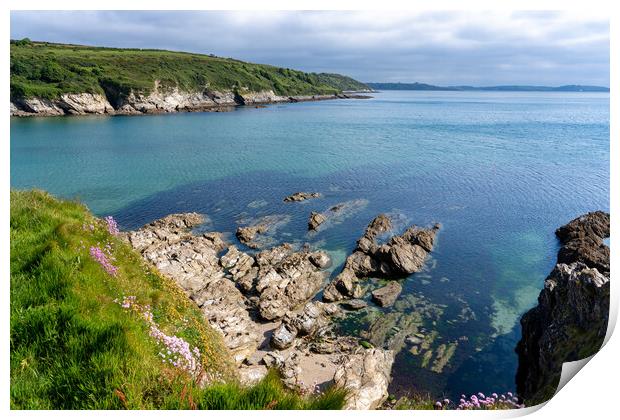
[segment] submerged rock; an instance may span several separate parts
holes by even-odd
[[[516,381],[518,394],[531,406],[549,400],[556,391],[564,362],[579,360],[592,355],[600,349],[606,334],[609,314],[610,290],[609,265],[609,249],[602,240],[609,235],[609,213],[595,212],[580,217],[558,229],[556,233],[563,245],[558,254],[558,263],[547,278],[538,299],[538,305],[526,313],[521,319],[522,337],[516,348],[519,359]]]
[[[283,202],[298,202],[307,200],[313,198],[317,198],[321,197],[321,194],[317,192],[297,192],[293,194],[284,198]]]
[[[345,357],[345,361],[335,374],[334,379],[335,385],[348,391],[344,408],[362,410],[374,409],[381,405],[388,396],[388,387],[391,376],[391,370],[394,359],[392,350],[372,349],[365,349],[359,352]]]
[[[278,229],[290,222],[290,216],[283,214],[277,214],[275,215],[268,215],[252,220],[250,220],[248,226],[239,227],[237,228],[236,235],[237,239],[243,244],[253,249],[264,248],[267,246],[273,245],[274,240],[272,236]]]
[[[374,301],[383,307],[388,307],[394,304],[394,303],[402,291],[402,286],[398,282],[394,281],[390,281],[386,286],[377,289],[372,292],[372,297]]]

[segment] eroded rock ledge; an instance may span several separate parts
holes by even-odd
[[[126,96],[108,89],[105,95],[93,93],[76,93],[64,94],[55,99],[37,98],[38,97],[13,99],[10,103],[10,116],[49,116],[72,115],[100,114],[115,115],[129,115],[180,112],[213,111],[226,111],[240,105],[255,105],[275,103],[313,101],[335,99],[364,98],[368,96],[349,94],[292,96],[283,96],[277,95],[271,90],[266,91],[238,93],[205,90],[201,92],[184,92],[177,89],[163,90],[156,81],[153,91],[148,94],[132,92]]]
[[[526,313],[521,319],[522,337],[516,348],[519,359],[516,381],[518,393],[529,406],[551,399],[560,380],[562,363],[582,359],[595,354],[602,345],[607,330],[610,296],[609,270],[610,266],[609,249],[602,240],[610,235],[610,214],[598,211],[579,217],[558,229],[556,233],[562,244],[557,260],[557,264],[547,278],[538,299],[538,305]]]
[[[195,234],[190,230],[203,222],[203,216],[195,213],[172,214],[148,224],[137,230],[125,233],[124,238],[163,274],[173,279],[201,310],[208,323],[223,335],[224,342],[238,366],[240,379],[245,383],[252,383],[261,379],[270,367],[278,369],[286,386],[296,389],[335,383],[350,390],[346,408],[355,409],[368,409],[377,407],[386,399],[394,353],[390,350],[361,348],[358,338],[338,335],[333,329],[333,319],[343,315],[343,311],[337,304],[312,301],[328,275],[323,269],[332,264],[327,252],[304,248],[297,250],[285,243],[253,254],[242,252],[235,245],[227,244],[218,232]]]

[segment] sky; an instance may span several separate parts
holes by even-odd
[[[545,85],[583,84],[609,86],[609,17],[598,13],[541,11],[489,12],[427,11],[418,13],[410,11],[397,12],[379,11],[350,12],[242,11],[234,12],[190,11],[12,11],[11,16],[11,39],[28,38],[33,40],[115,47],[155,48],[205,53],[314,72],[342,73],[364,82],[419,82],[442,85],[498,85],[502,84]]]

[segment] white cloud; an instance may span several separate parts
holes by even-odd
[[[14,39],[28,36],[32,39],[125,47],[158,48],[203,52],[313,71],[328,71],[345,73],[364,81],[419,81],[442,84],[548,84],[583,83],[609,85],[609,19],[596,13],[554,12],[288,12],[159,12],[152,11],[72,12],[34,12],[11,12],[11,35]]]

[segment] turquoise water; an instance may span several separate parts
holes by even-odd
[[[443,223],[438,244],[426,271],[403,281],[405,293],[423,298],[435,305],[445,305],[442,316],[430,325],[444,343],[461,339],[451,360],[441,374],[419,366],[419,360],[405,349],[397,356],[391,392],[429,391],[437,395],[513,390],[516,359],[513,348],[519,336],[518,317],[533,305],[547,273],[553,265],[558,245],[553,233],[557,227],[581,213],[597,209],[609,210],[609,95],[595,93],[423,92],[383,92],[368,100],[347,100],[275,105],[260,109],[242,108],[226,113],[196,113],[131,117],[36,118],[11,120],[11,187],[16,188],[40,187],[59,196],[81,198],[97,215],[114,215],[127,230],[172,212],[199,211],[210,216],[206,228],[232,233],[239,223],[265,214],[287,214],[291,221],[276,232],[275,240],[313,244],[329,251],[337,262],[343,261],[370,220],[379,212],[391,212],[401,225]],[[356,200],[356,212],[313,236],[305,231],[310,210],[321,211],[338,202]],[[282,197],[299,190],[322,191],[323,198],[297,204],[282,204]],[[466,303],[476,316],[465,321],[451,322]]]

